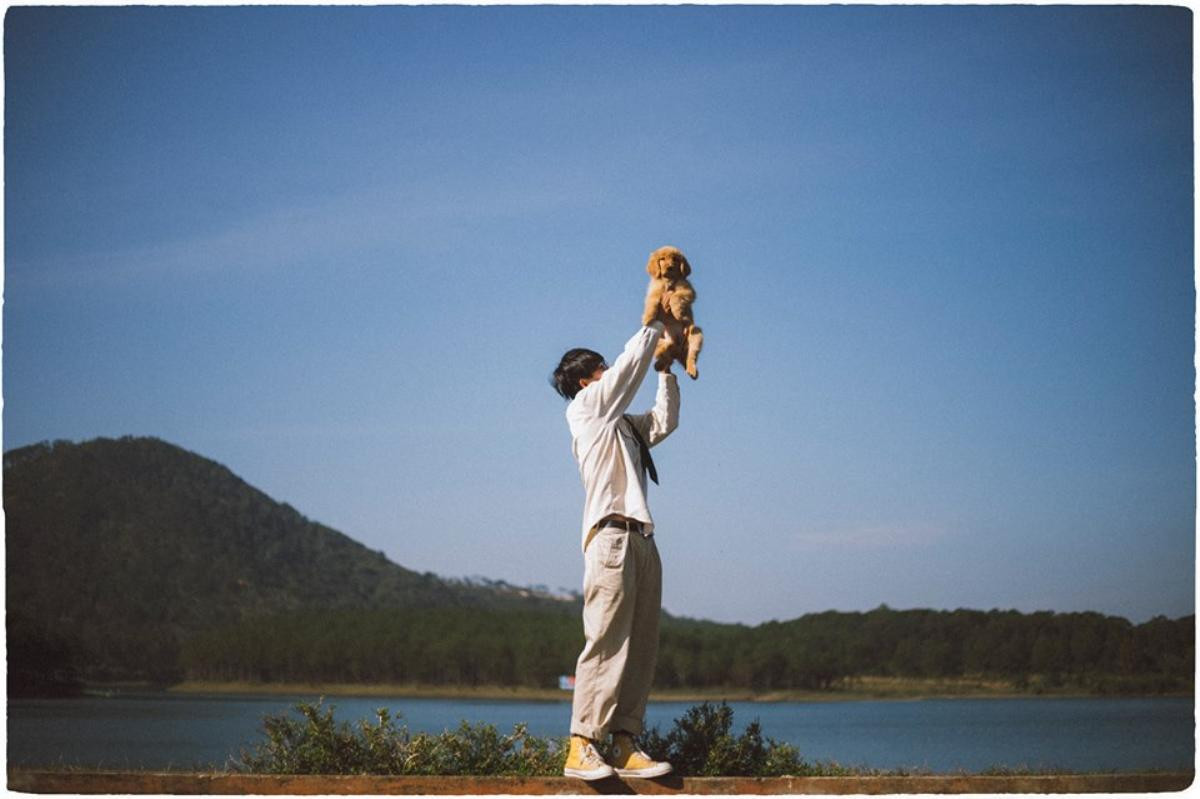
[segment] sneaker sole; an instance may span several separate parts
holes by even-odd
[[[664,776],[671,773],[673,769],[670,763],[661,763],[656,766],[642,769],[616,769],[616,774],[621,777],[630,778],[651,778]]]
[[[614,776],[616,772],[610,768],[600,768],[592,770],[585,770],[568,768],[564,768],[564,776],[578,778],[587,781],[593,781],[603,779]]]

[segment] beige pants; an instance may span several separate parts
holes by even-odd
[[[615,528],[604,528],[594,534],[585,552],[583,624],[586,643],[576,665],[571,732],[598,741],[611,731],[625,731],[639,735],[643,730],[644,715],[657,657],[661,592],[661,561],[653,538]]]

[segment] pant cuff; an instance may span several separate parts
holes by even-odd
[[[570,729],[570,734],[584,737],[596,741],[600,741],[608,734],[608,728],[588,726],[580,724],[572,723]]]
[[[642,720],[628,716],[614,716],[610,726],[613,731],[620,731],[627,732],[635,736],[639,735],[643,732],[644,724]]]

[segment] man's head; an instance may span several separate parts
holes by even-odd
[[[567,400],[572,400],[582,388],[594,380],[598,380],[607,366],[602,355],[594,351],[583,348],[575,348],[565,353],[550,379],[551,384],[557,392]]]

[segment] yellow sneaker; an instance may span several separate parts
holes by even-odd
[[[672,772],[671,763],[654,761],[638,748],[634,742],[632,736],[627,733],[614,733],[612,751],[616,775],[623,777],[644,778],[662,777]]]
[[[581,736],[572,735],[570,739],[570,748],[564,768],[564,776],[575,777],[589,781],[602,779],[614,776],[614,770],[600,755],[590,740]]]

